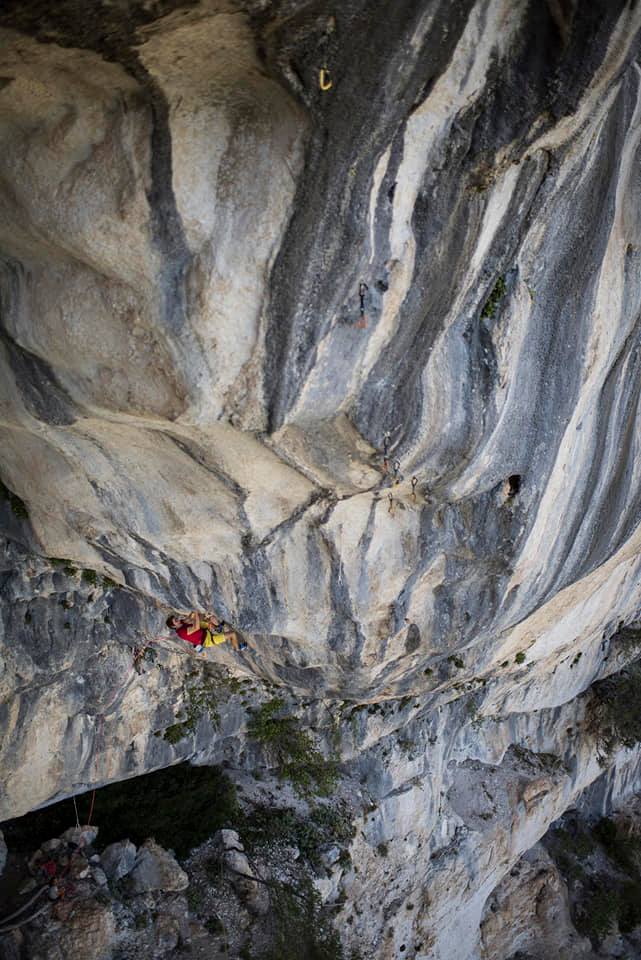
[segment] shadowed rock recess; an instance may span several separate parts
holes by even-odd
[[[324,756],[338,763],[336,794],[350,801],[355,832],[348,852],[313,881],[351,960],[471,960],[475,958],[628,956],[573,927],[563,878],[539,842],[556,820],[581,803],[608,816],[641,793],[641,749],[629,727],[606,712],[617,700],[595,682],[633,682],[625,671],[641,656],[641,5],[634,0],[285,0],[5,0],[0,11],[0,637],[0,820],[183,760],[224,765],[248,796],[279,765],[256,732],[259,704],[287,711]],[[199,657],[164,628],[170,610],[214,609],[242,632],[250,646],[239,654],[227,644]],[[546,909],[531,906],[545,887]]]

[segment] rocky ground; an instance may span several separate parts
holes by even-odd
[[[0,940],[2,960],[108,960],[137,960],[149,957],[262,957],[282,960],[303,956],[329,960],[343,956],[338,933],[331,922],[346,896],[336,897],[342,875],[351,861],[349,849],[355,830],[353,809],[344,801],[308,801],[271,783],[256,784],[256,797],[248,804],[242,784],[224,800],[210,791],[199,811],[194,806],[186,778],[182,798],[182,824],[201,817],[208,840],[197,842],[198,824],[193,825],[189,839],[153,812],[138,813],[135,830],[154,829],[181,842],[179,860],[151,837],[136,845],[130,839],[101,843],[99,827],[70,827],[58,838],[46,840],[33,853],[29,837],[53,823],[58,809],[8,824],[9,853],[0,890],[4,909]],[[105,816],[100,793],[91,811]],[[212,831],[212,824],[217,821],[237,825]],[[155,800],[158,809],[167,805],[167,793]],[[112,821],[108,839],[118,827]]]

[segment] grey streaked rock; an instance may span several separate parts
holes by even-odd
[[[278,685],[289,712],[327,756],[337,750],[348,796],[362,792],[350,866],[318,881],[324,899],[360,906],[341,927],[347,951],[366,948],[374,956],[478,957],[486,899],[539,836],[596,781],[603,786],[603,810],[641,783],[635,750],[600,766],[585,715],[591,684],[637,655],[641,598],[640,414],[641,201],[638,186],[641,5],[614,0],[535,3],[530,0],[397,0],[345,0],[335,8],[289,0],[249,0],[239,5],[123,2],[47,5],[11,1],[0,14],[1,591],[2,820],[82,790],[189,758],[244,770],[278,763],[247,736],[247,709],[268,696],[260,681]],[[226,644],[199,657],[163,627],[170,609],[213,609],[245,634],[250,647],[239,655]],[[255,678],[259,691],[244,700],[219,682],[215,708],[179,724],[215,674],[215,662]],[[163,871],[147,847],[133,870],[143,890]],[[518,948],[491,923],[487,942]],[[318,88],[324,65],[334,78],[330,90]],[[149,641],[157,662],[133,654]],[[112,920],[85,917],[110,933]]]

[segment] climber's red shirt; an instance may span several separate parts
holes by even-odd
[[[204,641],[207,632],[203,629],[199,629],[189,633],[190,626],[181,626],[175,631],[180,638],[195,646],[201,645]]]

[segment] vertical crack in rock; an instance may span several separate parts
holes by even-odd
[[[138,78],[151,91],[152,128],[151,145],[151,186],[148,196],[152,218],[152,228],[154,240],[161,256],[162,264],[160,278],[161,313],[172,332],[177,335],[184,327],[187,308],[186,295],[186,274],[192,259],[187,244],[172,185],[172,146],[169,125],[169,109],[165,96],[157,83],[151,79],[141,64],[136,71]]]

